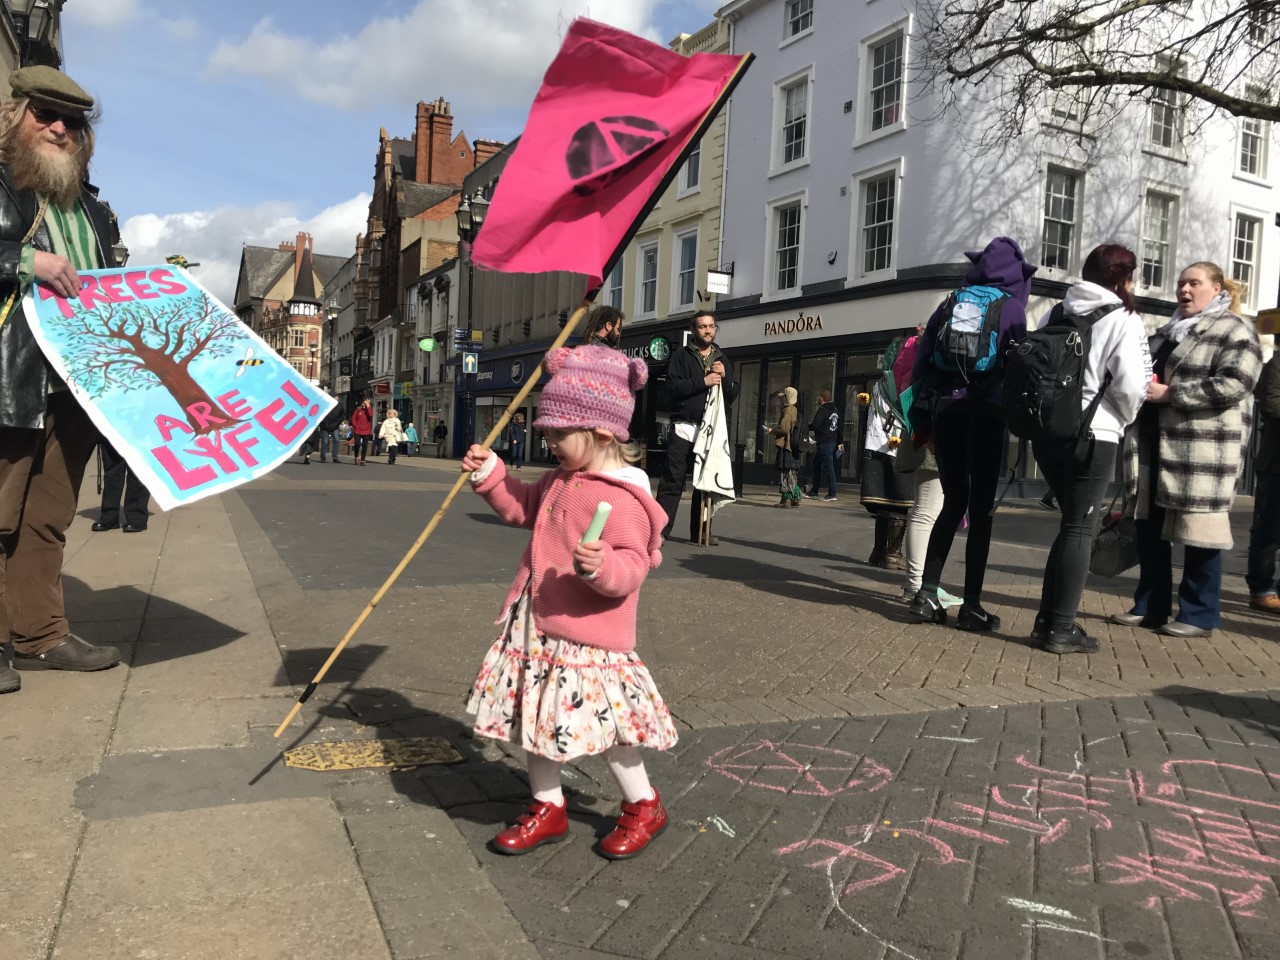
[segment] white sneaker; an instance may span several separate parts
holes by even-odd
[[[962,598],[956,597],[943,590],[940,588],[938,592],[938,600],[943,609],[947,609],[959,605],[963,602]]]

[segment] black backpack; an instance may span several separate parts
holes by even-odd
[[[1111,380],[1111,373],[1107,373],[1099,390],[1087,409],[1083,409],[1083,381],[1090,345],[1092,325],[1121,306],[1118,302],[1103,305],[1084,315],[1066,315],[1060,303],[1054,307],[1047,322],[1009,350],[1005,361],[1004,406],[1008,428],[1012,435],[1034,442],[1069,442],[1087,436],[1095,412]]]

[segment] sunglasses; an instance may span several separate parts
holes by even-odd
[[[30,106],[29,110],[34,119],[42,126],[50,126],[60,120],[67,131],[77,133],[83,131],[87,124],[86,120],[83,115],[69,115],[47,107]]]

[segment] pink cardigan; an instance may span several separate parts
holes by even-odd
[[[473,485],[498,516],[510,524],[532,528],[533,533],[504,604],[504,619],[530,579],[534,621],[546,635],[619,652],[632,652],[636,641],[636,616],[639,589],[649,570],[661,564],[661,530],[667,520],[664,512],[646,491],[627,481],[597,473],[550,470],[536,483],[524,483],[510,476],[500,459],[487,477]],[[613,506],[601,538],[606,547],[603,562],[594,578],[587,579],[574,572],[572,552],[602,500]]]

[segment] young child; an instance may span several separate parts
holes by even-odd
[[[467,702],[477,735],[521,743],[525,751],[533,801],[527,811],[491,841],[498,853],[517,855],[567,836],[568,820],[560,782],[560,764],[585,755],[603,754],[625,798],[614,830],[599,843],[599,852],[610,860],[637,856],[668,824],[658,792],[650,786],[639,747],[667,750],[678,737],[667,709],[648,672],[634,652],[638,591],[648,572],[662,561],[659,548],[666,515],[650,494],[647,475],[627,462],[637,460],[634,445],[627,442],[634,394],[647,380],[646,365],[607,347],[588,345],[551,352],[545,363],[553,377],[543,390],[535,427],[542,429],[560,465],[529,485],[509,475],[501,458],[473,444],[461,462],[475,489],[507,523],[533,529],[499,621],[506,626],[486,657]],[[580,543],[601,501],[613,507],[598,542]]]

